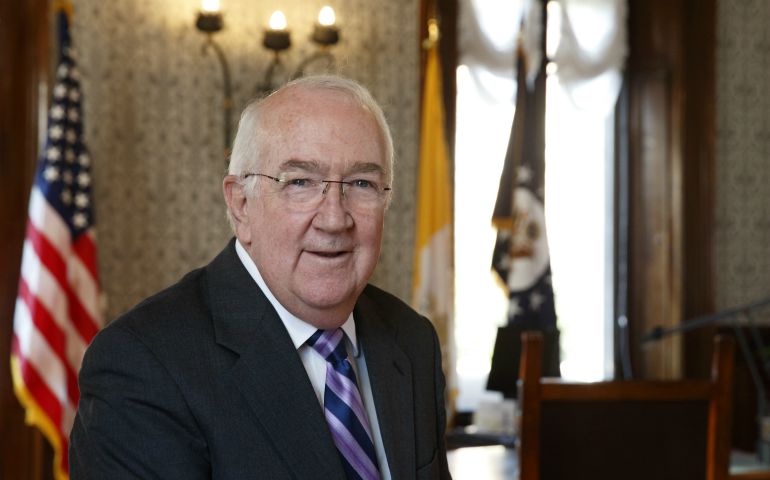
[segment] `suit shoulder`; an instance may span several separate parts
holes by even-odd
[[[404,301],[390,293],[372,285],[367,285],[362,296],[376,310],[380,316],[396,326],[399,331],[408,331],[414,329],[421,330],[428,329],[432,331],[434,330],[432,323],[425,317],[416,311]]]
[[[187,330],[196,323],[209,318],[207,302],[205,296],[205,284],[206,280],[205,269],[201,268],[191,271],[176,283],[147,298],[119,316],[103,329],[120,328],[132,332],[143,337],[151,336],[155,334],[170,334],[181,331],[182,326]]]
[[[394,295],[373,285],[369,284],[364,290],[363,295],[367,300],[375,304],[379,307],[391,311],[408,314],[411,316],[421,316],[405,302]]]

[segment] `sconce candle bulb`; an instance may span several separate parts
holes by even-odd
[[[265,32],[263,40],[263,46],[276,52],[287,49],[291,46],[290,33],[287,28],[287,24],[285,16],[281,11],[275,11],[271,16],[269,23],[269,28]]]
[[[202,4],[201,11],[207,13],[219,13],[220,9],[220,4],[219,0],[202,0]]]
[[[329,6],[324,6],[320,11],[318,17],[318,23],[315,25],[312,37],[313,41],[323,46],[329,46],[338,43],[339,39],[339,31],[334,24],[336,20],[334,10]]]
[[[336,20],[335,13],[332,7],[327,5],[322,8],[319,13],[318,18],[318,24],[325,26],[333,26]]]

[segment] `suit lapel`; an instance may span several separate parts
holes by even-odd
[[[207,267],[208,291],[217,342],[224,347],[237,353],[240,357],[231,370],[226,373],[227,380],[245,399],[254,414],[256,421],[264,430],[287,466],[297,478],[344,478],[344,472],[319,404],[301,361],[283,324],[272,306],[240,262],[232,243]]]
[[[355,313],[357,333],[364,353],[381,434],[392,478],[397,479],[414,478],[415,459],[412,376],[411,363],[396,341],[397,333],[382,317],[364,292],[358,302]]]

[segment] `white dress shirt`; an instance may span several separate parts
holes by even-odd
[[[292,340],[310,380],[322,409],[326,378],[327,361],[311,347],[306,345],[306,341],[316,332],[317,328],[295,316],[283,307],[274,296],[266,284],[257,267],[240,242],[236,240],[236,252],[242,263],[277,312]],[[345,334],[348,351],[355,361],[351,363],[357,376],[359,388],[368,417],[372,432],[374,444],[377,455],[381,480],[390,480],[391,478],[385,453],[375,407],[364,354],[357,344],[355,322],[352,311],[347,320],[341,327]]]

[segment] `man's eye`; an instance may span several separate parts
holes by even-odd
[[[311,187],[313,183],[313,181],[309,179],[305,178],[297,178],[293,179],[288,179],[287,182],[287,186],[294,187]]]
[[[376,184],[373,182],[369,180],[363,179],[355,179],[357,180],[353,180],[349,183],[356,188],[367,189],[376,189]]]

